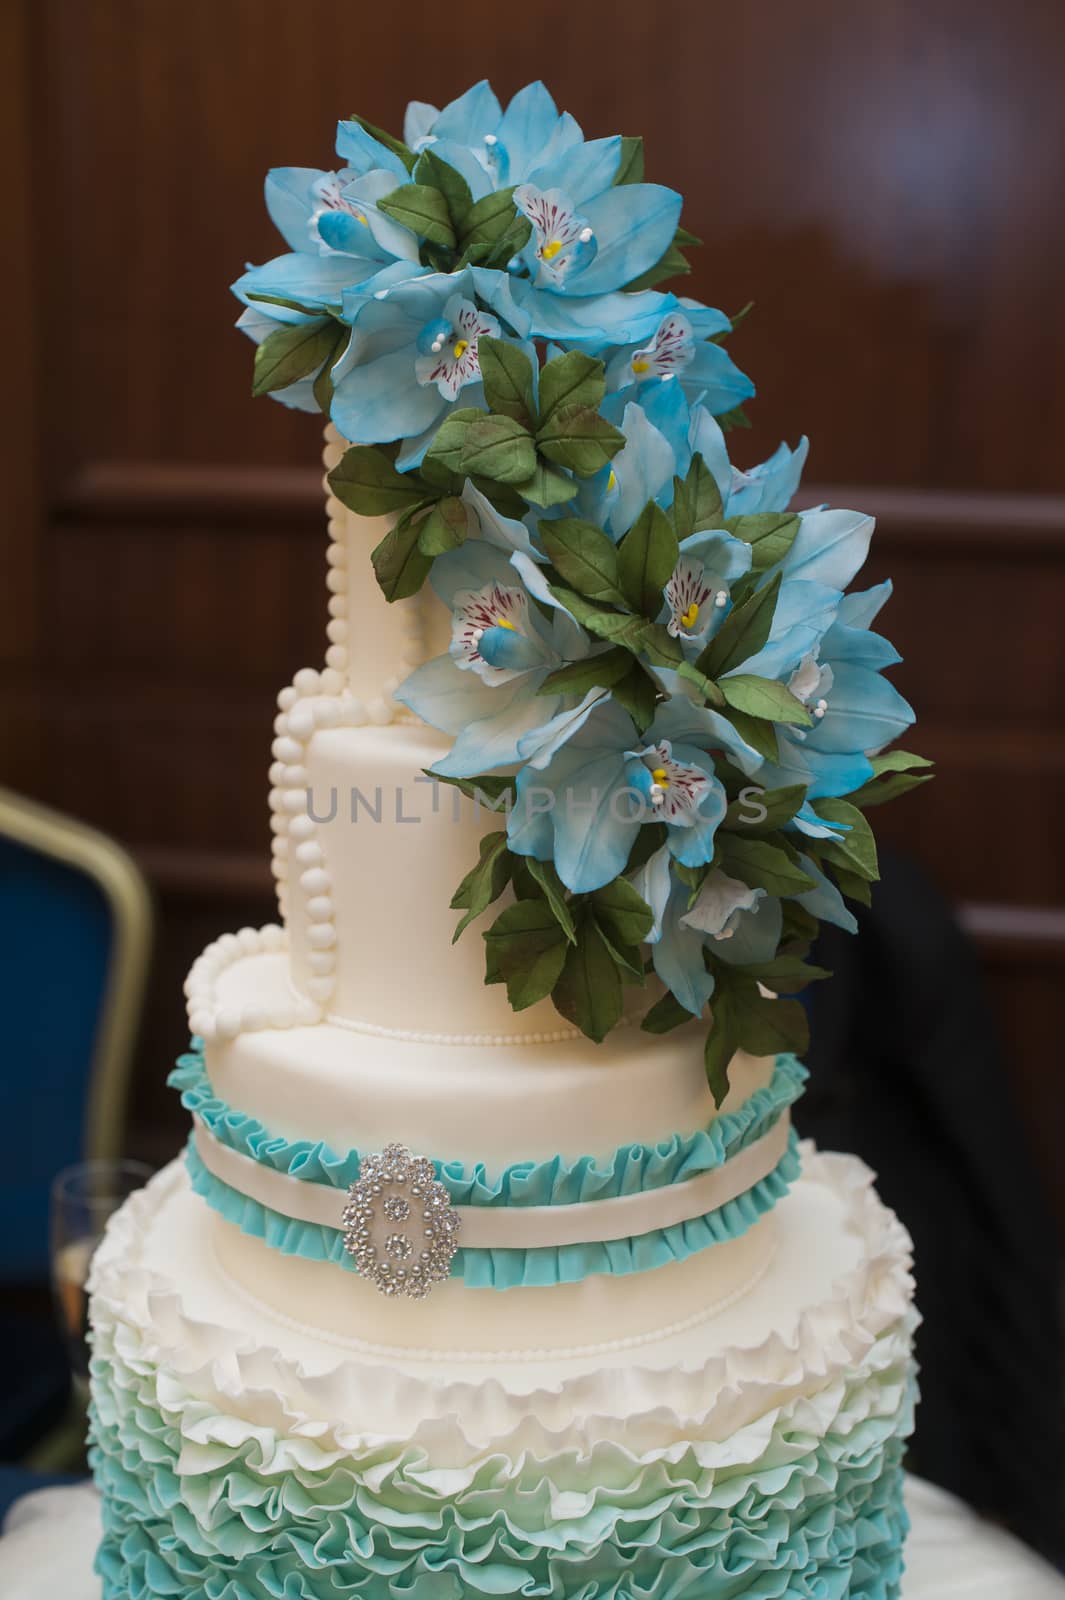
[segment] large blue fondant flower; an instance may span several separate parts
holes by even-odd
[[[506,275],[467,268],[461,273],[430,273],[383,285],[370,295],[355,289],[344,298],[345,313],[352,319],[352,335],[346,351],[332,371],[335,387],[331,411],[335,424],[347,439],[363,444],[407,440],[397,464],[401,470],[417,464],[446,414],[457,404],[465,407],[485,405],[477,345],[481,336],[506,337],[508,332],[484,303],[493,301],[524,328],[528,323],[513,310]]]
[[[871,778],[874,772],[869,758],[901,735],[914,721],[913,709],[894,686],[881,674],[902,659],[892,645],[868,626],[892,591],[889,582],[867,591],[842,597],[833,622],[816,645],[805,652],[786,680],[791,691],[813,713],[813,727],[777,726],[779,782],[805,782],[809,799],[846,796]],[[807,831],[824,831],[814,824]]]
[[[707,875],[693,903],[689,889],[672,873],[670,851],[662,846],[631,877],[631,881],[652,912],[654,921],[648,941],[656,974],[684,1008],[699,1016],[714,992],[714,979],[704,958],[707,952],[734,965],[765,964],[775,956],[782,928],[782,903],[763,889],[749,887],[716,868]]]
[[[239,298],[283,322],[293,320],[292,307],[278,304],[282,300],[310,309],[340,311],[344,290],[365,284],[384,269],[405,262],[409,270],[420,271],[417,236],[379,210],[376,203],[408,180],[401,159],[353,121],[338,125],[337,152],[344,164],[336,171],[297,167],[272,169],[265,182],[265,200],[270,217],[289,246],[289,252],[258,267],[250,267],[232,287]]]
[[[509,848],[515,853],[553,861],[562,880],[574,892],[589,892],[606,884],[623,872],[640,827],[652,821],[666,825],[669,852],[687,866],[703,865],[713,857],[715,831],[727,808],[726,794],[714,770],[714,753],[723,750],[749,774],[757,770],[761,760],[724,717],[681,698],[662,703],[645,734],[638,735],[629,716],[607,698],[587,710],[579,727],[571,731],[564,745],[534,755],[517,775],[515,803],[508,819]]]
[[[721,312],[682,298],[676,307],[665,311],[651,339],[605,352],[608,387],[629,397],[657,379],[679,384],[692,404],[700,403],[714,416],[732,410],[755,393],[751,380],[739,370],[723,346],[712,341],[731,327],[730,319]]]
[[[398,689],[395,697],[426,722],[456,737],[450,752],[432,767],[440,776],[471,777],[532,758],[546,758],[579,728],[604,693],[598,689],[583,696],[539,693],[549,672],[588,654],[592,643],[564,609],[555,606],[548,621],[531,600],[510,558],[514,551],[531,551],[525,525],[500,516],[471,484],[466,484],[465,499],[483,534],[435,561],[431,582],[451,614],[450,650],[415,670]]]

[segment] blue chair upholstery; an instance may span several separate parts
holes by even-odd
[[[112,909],[99,884],[79,869],[13,839],[0,836],[0,1005],[5,1022],[4,1159],[0,1167],[0,1278],[7,1282],[45,1280],[49,1269],[49,1188],[59,1168],[82,1160],[95,1046],[105,994],[113,940]]]
[[[141,1009],[151,941],[150,907],[143,878],[127,854],[97,832],[0,789],[0,1011],[4,1027],[0,1179],[0,1285],[22,1289],[0,1320],[0,1460],[20,1459],[59,1423],[66,1409],[69,1374],[67,1353],[44,1293],[50,1274],[50,1189],[55,1174],[66,1165],[120,1154],[130,1065]]]

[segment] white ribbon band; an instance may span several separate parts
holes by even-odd
[[[768,1133],[716,1168],[682,1182],[613,1198],[553,1206],[454,1207],[461,1220],[460,1243],[463,1248],[537,1248],[603,1242],[642,1235],[707,1215],[750,1189],[773,1171],[789,1146],[790,1114],[786,1111]],[[292,1219],[342,1230],[347,1191],[283,1174],[221,1144],[198,1119],[194,1134],[197,1151],[204,1166],[215,1178],[273,1211]]]

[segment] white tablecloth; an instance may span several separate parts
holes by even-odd
[[[918,1479],[910,1479],[907,1499],[914,1526],[907,1548],[907,1572],[902,1600],[1065,1600],[1065,1580],[1011,1537],[983,1523],[952,1497]],[[99,1504],[91,1486],[42,1490],[13,1505],[0,1538],[0,1600],[100,1600],[100,1584],[92,1573],[92,1560],[99,1533]]]

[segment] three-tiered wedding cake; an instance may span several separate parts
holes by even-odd
[[[423,440],[381,468],[330,432],[329,642],[322,671],[305,669],[280,696],[270,781],[280,925],[223,936],[198,959],[186,984],[193,1046],[173,1077],[195,1122],[188,1150],[118,1214],[93,1264],[93,1446],[106,1523],[99,1561],[107,1599],[203,1594],[214,1600],[540,1596],[560,1600],[878,1600],[898,1593],[904,1523],[901,1459],[914,1399],[909,1242],[857,1161],[799,1145],[789,1119],[806,1075],[793,1054],[768,1046],[809,913],[847,915],[824,873],[858,828],[838,797],[891,777],[864,736],[849,789],[823,782],[814,756],[783,753],[789,728],[827,729],[823,771],[838,772],[861,681],[886,664],[868,607],[840,605],[868,542],[868,520],[821,510],[801,519],[743,494],[761,479],[719,467],[703,513],[695,491],[721,431],[666,364],[670,339],[691,351],[698,308],[632,285],[651,263],[627,262],[594,296],[638,305],[650,332],[609,340],[536,303],[538,269],[610,257],[611,204],[598,206],[589,168],[619,158],[622,141],[581,141],[536,88],[503,113],[478,90],[439,114],[418,106],[404,147],[352,121],[341,174],[274,174],[274,210],[297,240],[263,287],[245,287],[262,353],[275,335],[281,397],[325,409],[380,359],[393,363],[377,401],[410,419],[375,436]],[[612,715],[624,716],[623,801],[570,819],[557,765],[584,749],[602,777]],[[664,507],[635,564],[609,574],[589,533],[574,557],[572,496],[601,490],[599,523],[621,553],[644,502]],[[670,423],[647,389],[614,410],[598,389],[629,342],[629,369],[684,405],[687,455],[674,442],[657,488],[646,475]],[[450,471],[430,469],[449,417],[498,424],[509,382],[536,438],[535,487],[515,461],[514,431],[447,445]],[[434,317],[419,303],[409,368],[439,408],[395,391],[404,333],[381,328],[393,296],[449,277]],[[459,247],[466,204],[494,217],[507,259],[437,260],[443,211]],[[702,1045],[707,1009],[750,995],[723,1068]],[[777,602],[739,653],[707,655],[732,617],[763,611],[766,588]],[[554,136],[583,214],[558,222],[564,185],[534,180]],[[761,716],[733,685],[762,673],[799,707]],[[634,643],[591,615],[638,619],[640,583],[665,610]],[[374,286],[353,295],[352,228],[375,238]],[[521,709],[521,684],[577,666],[587,673]],[[560,407],[545,361],[569,361],[585,398]],[[644,940],[654,961],[651,1029],[638,1026]],[[484,726],[483,695],[503,690],[516,727]],[[476,153],[489,182],[479,196],[464,116],[490,122]],[[506,341],[552,344],[504,379]],[[617,663],[620,649],[652,686],[648,715]],[[775,523],[778,541],[747,575],[732,546],[755,549]],[[758,723],[784,729],[775,764],[759,751]],[[473,925],[453,944],[453,883],[476,860],[454,901]],[[367,421],[332,408],[348,437],[373,440]],[[401,495],[404,472],[419,478],[414,500],[365,500],[369,491]],[[595,453],[577,403],[607,419]],[[622,827],[620,868],[592,864]],[[424,726],[426,685],[452,709]],[[475,761],[462,772],[453,756],[481,728]],[[676,700],[672,737],[645,731]],[[433,598],[409,574],[433,566]],[[293,368],[294,331],[313,346]]]

